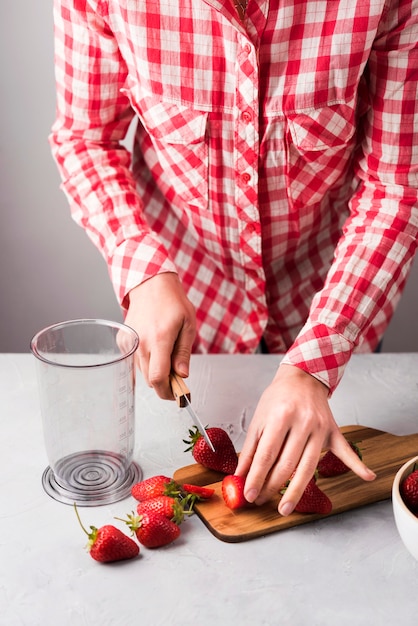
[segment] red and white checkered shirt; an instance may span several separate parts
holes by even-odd
[[[417,246],[418,128],[418,0],[249,0],[245,22],[241,23],[230,0],[55,0],[57,115],[50,139],[76,222],[82,225],[107,260],[115,290],[123,307],[129,290],[155,274],[176,270],[197,310],[198,332],[195,352],[254,352],[263,335],[271,352],[285,352],[284,361],[301,367],[335,389],[353,350],[372,350],[382,336],[399,298]],[[121,144],[134,117],[138,120],[133,156]]]

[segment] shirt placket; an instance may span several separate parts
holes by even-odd
[[[244,270],[244,280],[246,292],[257,314],[258,321],[263,326],[267,318],[267,314],[265,298],[265,278],[262,262],[262,252],[261,229],[258,201],[258,161],[259,139],[259,71],[257,59],[257,51],[244,34],[238,38],[237,55],[235,125],[235,150],[234,155],[235,177],[235,201],[239,227],[239,235],[241,262]],[[248,329],[249,334],[253,333]]]

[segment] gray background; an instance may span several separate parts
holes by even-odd
[[[105,262],[81,229],[72,222],[66,200],[59,188],[59,179],[47,140],[54,117],[55,102],[53,68],[52,2],[36,2],[32,0],[16,0],[0,4],[0,76],[1,80],[0,127],[0,352],[27,352],[32,334],[45,326],[62,320],[83,317],[99,317],[121,321],[121,314],[109,280]],[[418,351],[418,300],[416,296],[418,283],[418,262],[416,262],[404,295],[384,339],[383,352]]]

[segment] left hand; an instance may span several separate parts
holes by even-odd
[[[369,481],[375,479],[375,474],[362,462],[341,433],[330,410],[328,399],[328,388],[322,383],[309,374],[294,366],[283,364],[279,368],[273,380],[262,395],[250,424],[245,442],[239,458],[236,474],[246,476],[245,496],[248,501],[262,504],[278,493],[289,478],[295,472],[290,484],[279,503],[279,513],[289,516],[300,499],[307,484],[315,472],[322,449],[329,448],[353,471],[364,480]]]
[[[177,274],[172,272],[164,272],[148,279],[130,291],[129,296],[129,307],[125,323],[136,331],[139,337],[139,346],[135,356],[136,362],[147,384],[155,390],[158,396],[164,399],[174,400],[174,398],[169,380],[170,372],[173,370],[182,377],[188,377],[191,351],[196,331],[195,309],[186,294]]]

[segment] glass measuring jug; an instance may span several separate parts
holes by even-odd
[[[93,506],[117,501],[129,495],[131,486],[140,479],[141,470],[133,460],[135,437],[135,377],[134,354],[140,340],[134,330],[122,324],[105,320],[91,319],[82,319],[63,322],[46,328],[35,335],[31,342],[31,349],[36,359],[38,384],[44,437],[49,465],[43,473],[42,481],[45,491],[56,500],[70,504]]]

